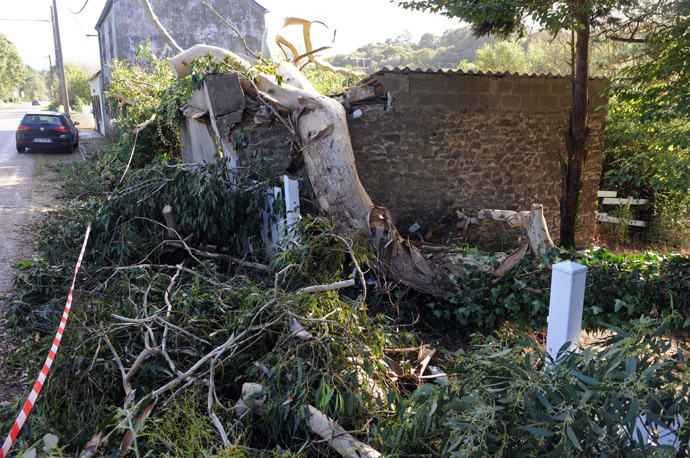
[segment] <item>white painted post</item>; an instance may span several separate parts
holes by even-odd
[[[266,196],[270,206],[277,199],[283,198],[285,203],[285,218],[279,218],[275,215],[270,215],[264,211],[263,216],[264,225],[262,233],[262,238],[266,246],[268,256],[273,256],[276,252],[281,250],[285,246],[287,242],[294,239],[294,235],[290,228],[293,223],[297,221],[300,215],[299,190],[298,180],[291,179],[286,174],[284,177],[283,188],[277,187],[273,187],[273,196]]]
[[[555,361],[559,349],[567,342],[571,343],[570,350],[575,349],[580,338],[582,319],[585,284],[587,267],[570,261],[565,261],[552,266],[552,276],[547,335],[546,351]]]
[[[292,225],[298,220],[300,213],[299,190],[298,180],[292,179],[285,175],[284,176],[284,184],[286,211],[286,222],[288,226]]]
[[[262,240],[266,248],[266,254],[270,259],[275,253],[275,245],[277,238],[275,223],[275,216],[264,210],[261,210],[262,222],[262,230],[261,234]],[[272,207],[275,197],[268,194],[266,197],[269,208]],[[274,196],[277,190],[281,188],[274,188]]]

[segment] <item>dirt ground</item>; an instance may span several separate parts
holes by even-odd
[[[17,262],[36,257],[36,239],[40,222],[46,214],[55,210],[60,206],[61,183],[55,169],[63,164],[81,160],[94,151],[107,146],[109,140],[92,130],[82,130],[80,134],[80,148],[72,154],[27,151],[21,154],[11,151],[4,151],[0,159],[0,407],[10,402],[18,395],[26,395],[28,384],[34,382],[26,378],[26,370],[18,372],[8,364],[8,358],[16,351],[16,347],[10,338],[7,321],[4,317],[8,301],[12,293],[12,286],[17,270],[14,266]],[[36,355],[38,366],[46,355]]]

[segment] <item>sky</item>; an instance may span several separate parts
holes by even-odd
[[[324,54],[348,53],[367,43],[378,42],[399,36],[408,30],[416,42],[427,31],[440,36],[445,30],[460,27],[460,22],[437,15],[404,10],[387,0],[258,0],[259,4],[268,9],[267,26],[283,17],[292,16],[321,21],[328,25],[328,29],[317,25],[313,27],[313,40],[316,47],[329,45],[333,48]],[[52,29],[49,20],[52,0],[0,0],[0,32],[6,35],[14,44],[25,63],[39,70],[48,68],[50,56],[55,62]],[[57,0],[58,19],[65,62],[74,63],[94,72],[99,68],[98,39],[86,35],[95,35],[94,27],[106,0]],[[337,31],[335,42],[331,43],[334,30]],[[297,28],[291,27],[295,33]]]

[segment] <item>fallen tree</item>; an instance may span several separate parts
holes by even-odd
[[[421,292],[442,296],[451,296],[456,288],[443,264],[435,260],[426,259],[417,248],[399,234],[389,212],[384,208],[375,206],[359,180],[348,129],[345,108],[334,99],[321,95],[291,62],[283,62],[277,68],[277,75],[288,83],[279,85],[273,76],[258,72],[251,64],[229,51],[205,45],[196,45],[171,59],[169,64],[177,77],[186,77],[194,60],[210,54],[220,58],[229,58],[243,74],[243,87],[253,88],[259,98],[275,105],[276,110],[284,111],[303,157],[306,170],[320,213],[333,219],[336,229],[346,232],[358,231],[368,239],[377,257],[376,262],[381,271],[393,282],[400,282]]]

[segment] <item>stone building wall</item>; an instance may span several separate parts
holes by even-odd
[[[199,1],[175,0],[150,0],[155,15],[183,50],[199,43],[217,46],[245,56],[250,57],[240,38],[208,8]],[[154,51],[159,55],[169,48],[147,19],[140,0],[107,0],[96,26],[101,42],[102,59],[105,64],[114,58],[134,61],[137,48],[142,41],[150,40]],[[266,9],[253,0],[210,0],[209,3],[224,17],[241,31],[249,48],[256,52],[262,51],[262,37],[265,27],[265,17]]]
[[[541,203],[553,238],[558,239],[560,225],[561,165],[566,157],[564,135],[570,102],[570,82],[568,77],[430,72],[385,69],[372,76],[390,92],[388,111],[370,106],[361,117],[348,119],[359,176],[376,205],[387,206],[402,231],[416,222],[421,226],[420,234],[425,234],[454,210],[461,209],[468,215],[482,208],[529,210],[532,203]],[[601,170],[602,140],[605,124],[605,111],[595,109],[607,102],[600,94],[607,82],[594,78],[590,83],[590,134],[577,229],[577,244],[590,244],[595,234],[596,198]],[[467,241],[498,249],[513,247],[521,231],[509,229],[502,223],[490,223],[483,227],[472,227],[449,236],[443,241]]]

